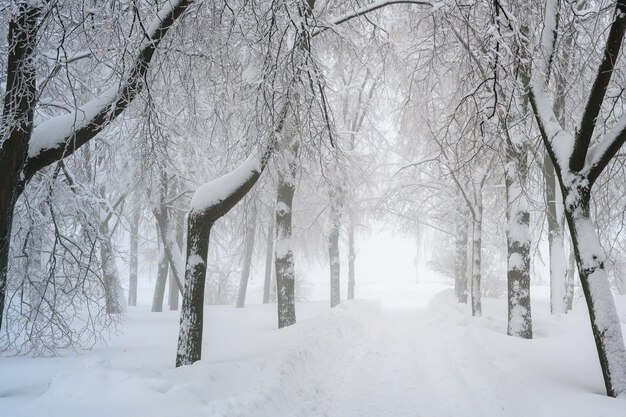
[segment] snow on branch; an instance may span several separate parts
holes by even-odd
[[[592,182],[598,177],[604,167],[619,150],[626,140],[626,116],[624,114],[598,143],[590,147],[587,153],[584,170],[588,172],[588,179]]]
[[[144,77],[158,45],[174,22],[181,16],[193,0],[169,0],[159,12],[146,31],[144,40],[138,52],[134,63],[125,79],[115,86],[110,87],[97,97],[70,113],[55,117],[44,122],[35,127],[29,143],[28,159],[24,170],[26,177],[30,177],[40,169],[72,153],[90,140],[127,108],[141,90]]]
[[[312,32],[311,36],[314,37],[330,29],[346,22],[387,6],[397,4],[411,4],[430,7],[437,9],[443,5],[444,2],[416,0],[379,0],[344,15],[334,18]]]
[[[208,210],[228,198],[255,176],[260,174],[262,167],[262,153],[256,153],[250,156],[233,170],[199,187],[195,192],[191,200],[190,206],[191,210],[200,212]]]

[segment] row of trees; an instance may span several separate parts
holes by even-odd
[[[355,230],[369,218],[383,217],[411,235],[438,234],[456,254],[454,274],[459,302],[470,302],[472,315],[481,316],[487,261],[481,255],[487,243],[506,266],[509,336],[532,338],[530,283],[540,229],[547,228],[552,312],[565,314],[573,302],[573,268],[566,259],[574,260],[587,305],[608,395],[618,396],[626,393],[626,352],[609,282],[622,289],[620,249],[623,205],[611,202],[621,194],[621,146],[626,138],[623,99],[623,58],[620,52],[626,26],[625,2],[503,2],[444,5],[423,1],[378,1],[362,6],[295,0],[275,2],[195,2],[182,0],[119,2],[46,2],[14,0],[6,8],[7,44],[0,166],[0,322],[10,347],[23,343],[40,351],[98,339],[98,330],[117,320],[126,303],[116,262],[115,236],[130,236],[129,305],[136,304],[139,234],[153,221],[160,246],[153,309],[160,312],[169,274],[171,307],[177,306],[177,290],[183,295],[176,366],[191,364],[201,358],[203,307],[208,293],[218,298],[231,271],[223,272],[214,254],[218,248],[244,248],[236,306],[243,307],[259,223],[266,236],[265,302],[269,301],[274,261],[279,328],[296,323],[295,227],[321,230],[309,245],[328,251],[331,307],[340,303],[340,240],[345,229],[348,258],[348,299],[355,296]],[[612,247],[608,260],[600,239]],[[298,226],[293,220],[306,220],[313,226]]]

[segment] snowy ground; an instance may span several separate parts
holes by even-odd
[[[331,311],[325,300],[298,304],[298,325],[276,331],[275,305],[251,305],[242,310],[226,306],[207,308],[203,362],[177,370],[173,368],[178,321],[176,313],[151,314],[146,307],[131,308],[121,336],[114,337],[110,344],[79,356],[42,359],[18,357],[0,357],[0,415],[4,417],[143,416],[273,416],[381,417],[386,416],[626,416],[626,402],[605,397],[600,372],[583,302],[576,303],[574,314],[550,318],[545,289],[534,289],[535,340],[521,340],[505,336],[506,309],[503,300],[485,299],[482,319],[472,319],[467,308],[455,304],[450,288],[441,282],[395,283],[379,293],[381,300],[360,300],[345,303]],[[372,283],[360,289],[369,296],[375,295],[384,285]],[[623,317],[626,304],[620,303]]]

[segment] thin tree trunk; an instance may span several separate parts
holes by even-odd
[[[292,220],[293,198],[295,191],[296,169],[296,159],[298,148],[297,143],[284,152],[289,160],[288,172],[280,173],[277,189],[276,226],[275,265],[277,288],[278,327],[282,328],[296,323],[295,302],[295,273],[292,242]]]
[[[174,311],[178,310],[179,306],[179,296],[183,289],[179,285],[177,280],[175,279],[173,271],[170,262],[169,282],[168,299],[168,303],[170,311]],[[176,229],[176,241],[181,252],[184,251],[184,232],[185,220],[184,215],[180,214],[175,216],[177,220]]]
[[[330,304],[331,308],[335,307],[341,302],[340,289],[340,261],[339,244],[340,222],[340,210],[337,205],[335,196],[331,196],[331,228],[329,236],[329,251],[330,273]]]
[[[124,297],[117,267],[113,253],[113,247],[107,223],[103,223],[100,227],[100,253],[105,295],[106,310],[107,314],[119,314],[124,312],[125,308],[125,297]]]
[[[162,312],[164,296],[167,280],[169,266],[169,262],[166,255],[163,246],[159,240],[159,260],[157,272],[157,276],[155,285],[155,289],[153,297],[152,308],[152,312]],[[158,231],[158,224],[157,226],[157,233]]]
[[[456,247],[455,260],[455,293],[459,302],[462,303],[467,303],[467,252],[468,236],[467,217],[464,212],[460,210],[457,214],[456,231]]]
[[[507,334],[528,339],[532,338],[532,325],[530,295],[530,218],[529,205],[523,190],[526,184],[527,172],[526,147],[522,146],[519,150],[509,149],[507,156],[508,160],[505,172],[505,179],[507,198],[507,242],[508,256],[507,260],[508,304],[508,319]]]
[[[271,214],[268,227],[266,243],[265,273],[264,284],[263,301],[264,305],[270,302],[270,296],[272,284],[273,258],[274,244],[275,237],[274,230],[275,218],[275,214],[272,210]]]
[[[471,293],[472,297],[472,316],[476,316],[480,317],[482,315],[481,298],[481,251],[482,229],[482,201],[479,203],[475,209],[475,217],[473,223],[473,252],[472,256],[473,260]],[[476,198],[482,200],[482,199],[479,193]]]
[[[356,257],[355,244],[355,240],[354,223],[351,217],[348,224],[348,296],[346,297],[350,300],[355,298],[355,263]]]
[[[244,307],[250,272],[252,259],[254,250],[256,226],[256,209],[253,205],[249,211],[250,215],[248,221],[248,225],[246,233],[246,238],[245,251],[243,259],[243,264],[236,303],[236,308],[242,308]]]
[[[566,292],[566,306],[568,311],[571,311],[573,306],[574,287],[575,279],[576,267],[575,262],[575,256],[573,252],[573,248],[572,248],[569,259],[569,266],[567,275]]]
[[[138,264],[138,245],[139,233],[140,211],[136,208],[132,216],[130,228],[130,257],[129,261],[130,265],[129,283],[128,306],[137,306],[137,286]]]
[[[563,227],[557,209],[557,193],[558,195],[557,180],[553,165],[548,154],[546,153],[544,159],[545,196],[546,202],[546,215],[548,226],[548,233],[550,272],[550,310],[552,314],[563,314],[567,313],[566,299],[566,287],[567,261],[565,255]]]

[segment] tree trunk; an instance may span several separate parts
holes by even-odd
[[[138,264],[138,245],[139,233],[140,211],[136,209],[132,216],[130,228],[130,257],[129,261],[130,265],[129,283],[128,306],[137,306],[137,286]]]
[[[176,361],[176,367],[191,364],[201,359],[204,295],[208,250],[210,233],[213,223],[204,216],[192,211],[189,216],[188,220],[187,251],[185,275],[185,281],[179,331],[178,346]]]
[[[125,300],[117,267],[113,253],[113,249],[112,242],[107,223],[103,223],[100,227],[100,250],[101,264],[103,275],[103,279],[105,294],[106,310],[107,314],[119,314],[124,312],[125,308]]]
[[[566,295],[566,303],[567,311],[571,311],[573,306],[574,287],[575,281],[576,266],[575,263],[575,256],[573,252],[573,247],[570,252],[568,274],[567,272]]]
[[[524,191],[527,175],[527,168],[526,149],[522,146],[520,150],[510,149],[507,153],[508,162],[505,171],[505,181],[507,197],[507,242],[508,256],[507,260],[508,304],[508,319],[507,334],[528,339],[532,338],[532,325],[530,295],[530,218],[529,205]]]
[[[341,302],[340,289],[340,260],[339,245],[340,223],[340,213],[336,204],[331,201],[331,228],[329,238],[329,251],[330,273],[330,304],[331,308],[335,307]],[[331,196],[331,200],[335,199]]]
[[[481,256],[482,224],[482,204],[477,204],[473,221],[473,251],[472,256],[473,260],[472,275],[471,297],[472,299],[472,316],[476,316],[480,317],[482,315],[481,302]],[[481,199],[480,193],[476,198]]]
[[[15,205],[24,188],[26,180],[23,174],[24,162],[28,152],[28,143],[32,134],[35,104],[37,98],[35,60],[34,52],[37,41],[38,20],[41,10],[32,3],[23,2],[15,5],[9,25],[7,42],[8,48],[6,78],[2,118],[1,122],[2,142],[0,146],[0,329],[4,323],[4,310],[7,284],[11,234]]]
[[[289,161],[288,171],[279,175],[277,190],[276,221],[275,266],[277,286],[278,327],[282,328],[296,323],[295,302],[295,274],[292,243],[292,218],[293,198],[295,191],[296,169],[296,157],[298,150],[297,143],[285,152]]]
[[[348,225],[348,293],[347,297],[349,300],[354,299],[355,293],[355,261],[356,257],[355,246],[355,240],[354,223],[352,219],[350,219]]]
[[[169,267],[169,263],[163,247],[159,241],[159,260],[155,288],[152,305],[152,312],[162,312],[165,289],[167,281],[168,271]],[[158,225],[157,228],[158,231]]]
[[[468,236],[467,217],[463,211],[457,212],[456,235],[455,269],[455,293],[459,302],[462,303],[467,303],[467,252]]]
[[[270,296],[272,284],[273,259],[274,243],[275,238],[274,229],[275,218],[274,212],[271,212],[271,216],[270,216],[267,234],[266,245],[265,274],[264,282],[263,303],[266,304],[270,302]]]
[[[250,272],[252,259],[254,250],[256,226],[256,209],[254,205],[249,211],[250,215],[248,221],[248,227],[246,233],[246,238],[245,251],[243,259],[243,264],[236,303],[236,308],[242,308],[244,307]]]
[[[589,311],[593,333],[608,395],[614,397],[626,394],[626,351],[622,334],[620,319],[617,313],[604,263],[605,255],[599,243],[598,235],[590,218],[589,204],[590,190],[582,186],[563,191],[564,198],[568,203],[565,208],[565,212],[570,231],[579,273],[581,285],[585,296]],[[581,177],[579,181],[587,180]]]
[[[178,310],[179,306],[179,296],[182,292],[183,289],[180,287],[178,281],[175,277],[170,262],[169,282],[168,299],[168,303],[170,311],[174,311]],[[184,215],[178,214],[176,217],[177,221],[176,228],[176,242],[181,252],[184,251],[184,232],[185,220]]]
[[[566,290],[567,262],[565,255],[563,225],[557,210],[557,199],[558,195],[557,180],[553,165],[548,154],[546,153],[543,166],[545,183],[546,215],[548,226],[548,233],[550,272],[550,310],[552,314],[563,314],[567,313],[566,299],[567,295]]]

